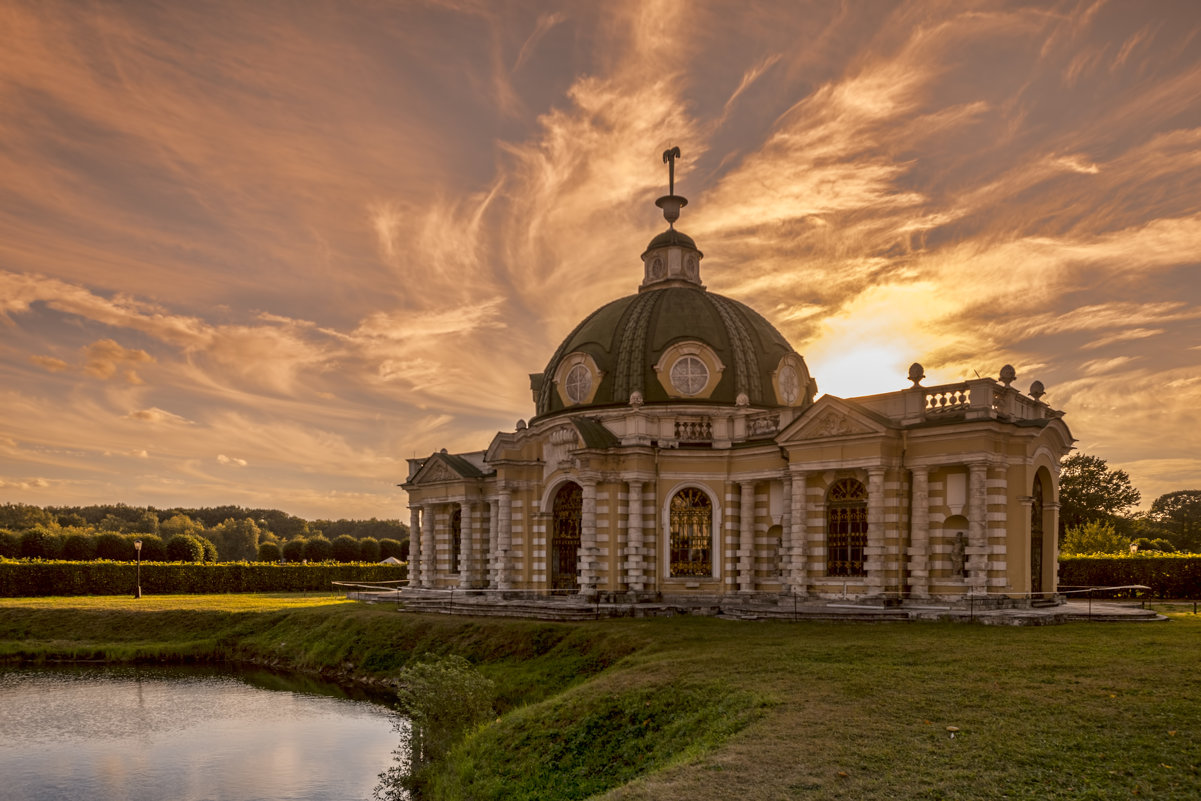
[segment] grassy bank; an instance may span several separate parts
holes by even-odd
[[[499,684],[503,714],[461,742],[433,784],[438,798],[770,799],[813,798],[880,799],[1069,799],[1135,797],[1191,800],[1201,796],[1201,682],[1201,623],[1191,614],[1176,615],[1171,623],[1009,628],[946,624],[739,623],[708,619],[630,620],[571,625],[411,616],[325,597],[192,596],[173,598],[0,601],[0,658],[239,659],[296,669],[382,679],[422,652],[462,654]]]

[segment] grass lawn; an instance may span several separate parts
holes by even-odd
[[[1018,628],[938,623],[883,624],[744,622],[690,618],[563,624],[408,615],[325,596],[254,595],[0,600],[0,656],[101,656],[105,658],[252,658],[298,669],[350,664],[357,673],[387,676],[420,651],[462,653],[500,684],[502,714],[460,743],[431,786],[434,798],[738,799],[1102,799],[1140,797],[1194,801],[1201,796],[1201,618],[1181,609],[1169,623],[1087,624]]]

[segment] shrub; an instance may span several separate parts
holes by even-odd
[[[21,547],[20,537],[12,531],[6,530],[0,530],[0,557],[9,558],[19,558]]]
[[[407,572],[406,568],[383,565],[318,565],[251,563],[204,564],[152,562],[141,564],[141,584],[144,594],[165,594],[331,591],[333,581],[356,582],[378,582],[402,579]],[[0,597],[34,597],[52,595],[119,595],[134,592],[135,568],[133,562],[0,561]]]
[[[135,550],[131,540],[120,534],[113,532],[100,533],[96,538],[96,555],[98,559],[113,561],[135,561]]]
[[[20,538],[20,555],[25,558],[42,559],[52,559],[57,557],[61,548],[61,541],[55,534],[44,527],[39,525],[25,531]]]
[[[96,537],[81,533],[71,533],[64,538],[61,553],[61,559],[72,561],[88,561],[96,558]]]
[[[1139,585],[1150,587],[1150,591],[1124,591],[1114,594],[1130,597],[1144,597],[1148,595],[1164,598],[1193,599],[1201,598],[1201,556],[1187,554],[1135,554],[1121,555],[1061,556],[1059,567],[1059,582],[1062,588],[1079,587],[1109,587]]]
[[[366,562],[378,562],[381,558],[379,541],[372,537],[365,537],[359,540],[359,561]]]
[[[258,561],[263,562],[278,562],[281,557],[281,551],[279,545],[274,542],[262,542],[258,548]]]
[[[1112,524],[1094,521],[1066,530],[1061,546],[1061,554],[1083,554],[1100,553],[1121,554],[1129,552],[1130,541],[1128,537],[1117,532]]]
[[[177,562],[202,562],[204,558],[204,547],[196,537],[188,534],[183,534],[172,537],[166,544],[166,552],[168,561]]]
[[[132,542],[140,539],[142,543],[141,552],[141,562],[160,562],[168,560],[166,546],[161,537],[155,534],[130,534],[125,536]]]
[[[1171,553],[1175,553],[1177,550],[1173,544],[1166,539],[1161,538],[1151,539],[1143,537],[1135,540],[1133,544],[1140,553],[1150,552]]]
[[[282,557],[288,562],[300,562],[304,560],[304,555],[306,539],[302,537],[298,537],[284,543],[281,549]]]
[[[355,562],[360,560],[360,553],[359,542],[353,537],[349,535],[342,535],[335,538],[331,544],[331,553],[334,561],[345,563],[350,562]]]
[[[379,558],[382,559],[393,557],[404,562],[407,557],[407,548],[402,547],[402,542],[398,540],[389,538],[379,540]]]
[[[303,557],[310,562],[320,562],[329,561],[332,557],[332,544],[323,536],[319,535],[305,540]]]

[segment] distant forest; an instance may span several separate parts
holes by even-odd
[[[288,560],[293,561],[376,561],[384,556],[407,557],[408,526],[396,520],[306,520],[278,510],[231,506],[159,509],[121,504],[41,507],[23,504],[0,505],[0,557],[90,559],[132,555],[132,540],[143,540],[142,559],[154,561],[161,551],[165,560],[171,540],[179,539],[170,556],[188,553],[183,541],[194,541],[201,550],[201,558],[186,561]]]

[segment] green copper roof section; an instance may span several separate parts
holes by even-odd
[[[543,415],[567,409],[585,409],[588,405],[564,406],[552,381],[560,363],[570,353],[581,352],[590,355],[603,375],[591,405],[602,406],[628,403],[632,392],[641,392],[645,403],[680,402],[667,395],[652,369],[666,349],[679,342],[699,341],[713,350],[725,367],[718,385],[709,398],[695,402],[734,404],[739,394],[746,394],[752,404],[776,405],[770,377],[784,355],[794,352],[788,342],[762,317],[744,304],[697,287],[658,287],[610,302],[587,317],[564,341],[545,368],[545,380],[538,397],[536,414]]]

